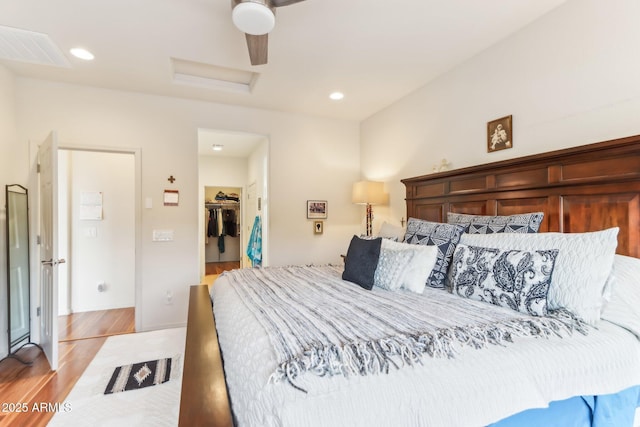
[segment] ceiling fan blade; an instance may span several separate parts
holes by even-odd
[[[268,34],[260,35],[258,36],[249,34],[245,34],[251,63],[253,65],[262,65],[267,63],[268,55]]]
[[[270,0],[271,4],[275,7],[281,7],[291,5],[305,0]]]

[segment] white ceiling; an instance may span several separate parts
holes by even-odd
[[[198,150],[200,156],[236,157],[241,158],[246,158],[257,148],[259,144],[267,139],[265,136],[242,132],[237,132],[207,129],[198,129]],[[222,145],[222,151],[213,151],[213,145]]]
[[[311,0],[277,9],[275,30],[269,35],[269,64],[256,67],[250,65],[244,37],[231,23],[231,0],[0,0],[0,25],[46,33],[68,58],[71,67],[46,66],[0,59],[1,63],[18,75],[78,84],[211,101],[354,120],[362,120],[518,30],[566,0]],[[170,58],[259,73],[251,93],[239,93],[172,83],[173,67]],[[92,51],[97,59],[91,62],[80,61],[68,54],[69,48],[81,46]],[[337,102],[328,100],[329,93],[336,90],[344,91],[345,99]]]

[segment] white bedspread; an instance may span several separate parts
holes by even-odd
[[[480,350],[465,348],[453,359],[426,358],[423,365],[393,370],[387,375],[345,378],[340,376],[328,378],[305,375],[297,382],[309,392],[303,393],[285,383],[268,384],[269,377],[277,367],[268,337],[256,319],[244,305],[223,276],[213,286],[215,316],[233,410],[240,426],[396,426],[401,425],[440,426],[483,426],[528,408],[546,407],[549,402],[577,395],[592,395],[613,393],[640,383],[640,342],[634,333],[640,335],[640,317],[633,308],[640,299],[640,283],[635,289],[626,282],[614,288],[614,295],[597,330],[592,330],[588,336],[577,334],[570,338],[558,339],[514,338],[514,343],[503,347],[495,346]],[[630,272],[637,260],[622,259],[615,275],[635,274]]]

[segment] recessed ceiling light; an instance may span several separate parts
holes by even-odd
[[[70,48],[70,53],[74,56],[80,59],[87,60],[92,60],[94,59],[94,55],[92,53],[85,49],[81,48],[72,48],[71,50]]]
[[[222,151],[223,147],[223,145],[217,144],[213,144],[212,147],[213,150],[216,151]]]
[[[334,92],[329,95],[330,100],[331,99],[336,101],[341,100],[344,98],[344,94],[341,92]]]

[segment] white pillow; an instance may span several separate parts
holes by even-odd
[[[374,286],[393,291],[399,290],[402,286],[407,273],[407,267],[414,258],[414,254],[408,251],[400,250],[394,250],[381,244],[379,257],[374,276]],[[382,242],[389,242],[396,243],[388,239],[382,239]]]
[[[614,256],[613,274],[615,277],[615,286],[611,300],[601,315],[603,319],[622,327],[630,331],[640,340],[640,313],[638,313],[638,307],[640,307],[640,259],[619,255]]]
[[[422,293],[426,284],[428,278],[435,265],[437,258],[437,246],[432,246],[414,245],[396,242],[388,239],[382,239],[379,259],[374,278],[374,285],[383,288],[390,290],[397,290],[401,288],[418,293]]]
[[[605,286],[611,273],[617,242],[618,226],[603,231],[583,233],[549,233],[527,234],[506,233],[492,234],[463,234],[460,243],[468,245],[502,249],[528,250],[530,251],[552,249],[559,250],[548,295],[548,306],[550,310],[564,307],[588,323],[594,325],[599,321],[605,302]]]
[[[382,225],[380,230],[378,234],[379,237],[390,238],[396,238],[396,241],[401,242],[404,238],[406,232],[404,228],[399,226],[390,224],[385,221]]]

